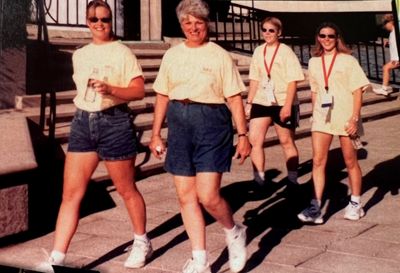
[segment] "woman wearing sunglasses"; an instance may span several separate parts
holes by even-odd
[[[137,151],[137,142],[133,124],[133,119],[127,104],[129,101],[142,99],[144,95],[144,80],[141,68],[135,57],[129,48],[114,39],[112,32],[112,14],[109,5],[101,0],[94,0],[88,4],[86,13],[87,23],[92,35],[92,42],[76,51],[73,56],[74,79],[78,93],[74,99],[74,103],[77,109],[71,125],[68,149],[65,160],[63,194],[56,225],[53,249],[47,261],[39,266],[39,271],[52,272],[52,265],[63,265],[66,253],[78,225],[80,205],[91,177],[101,159],[103,160],[110,176],[127,209],[134,230],[134,240],[132,250],[125,263],[125,267],[134,268],[142,267],[153,251],[149,240],[146,235],[146,213],[144,201],[134,182],[135,170],[135,158]]]
[[[312,94],[313,115],[312,122],[312,137],[313,159],[312,178],[313,178],[315,198],[311,200],[310,206],[303,210],[298,216],[301,221],[318,224],[323,224],[321,208],[326,177],[325,170],[330,145],[334,136],[339,136],[340,143],[345,164],[347,168],[351,193],[350,201],[345,209],[344,219],[357,220],[365,215],[360,202],[361,190],[361,170],[357,158],[357,152],[353,146],[351,136],[359,134],[361,121],[360,114],[363,90],[370,84],[364,72],[345,44],[339,28],[334,23],[326,22],[317,28],[315,39],[315,47],[313,51],[313,56],[309,61],[309,78]]]
[[[278,18],[272,17],[266,17],[261,24],[261,30],[265,43],[256,48],[252,58],[249,75],[250,85],[245,110],[247,117],[250,118],[249,140],[252,145],[251,158],[253,163],[254,179],[259,185],[264,185],[265,181],[265,156],[263,147],[266,134],[270,126],[274,125],[277,134],[285,155],[288,174],[288,180],[293,184],[297,184],[298,151],[294,141],[295,129],[298,125],[299,115],[298,99],[296,93],[297,81],[304,80],[304,75],[300,64],[297,57],[291,49],[291,48],[279,41],[279,37],[282,32],[282,23]]]

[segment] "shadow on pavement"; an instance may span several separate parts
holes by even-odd
[[[367,174],[363,178],[363,192],[366,192],[373,188],[377,188],[376,189],[373,195],[368,201],[364,200],[365,204],[364,209],[366,212],[381,201],[383,200],[384,196],[388,193],[394,196],[399,194],[400,186],[400,156],[396,156],[396,157],[378,164]]]

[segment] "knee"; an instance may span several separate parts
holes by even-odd
[[[136,187],[125,187],[123,188],[117,188],[117,191],[119,195],[120,195],[123,200],[128,200],[136,197],[139,193]]]
[[[322,157],[314,156],[313,159],[313,168],[324,168],[326,164],[326,158]]]
[[[209,197],[211,196],[205,196],[207,197],[203,197],[200,199],[200,203],[207,209],[205,210],[210,210],[212,211],[216,209],[219,205],[221,200],[221,197],[219,196],[215,196]]]

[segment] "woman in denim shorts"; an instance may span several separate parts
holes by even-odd
[[[113,39],[112,28],[112,15],[110,7],[105,1],[95,0],[89,3],[87,7],[86,22],[92,34],[92,42],[76,51],[73,55],[74,79],[77,89],[77,94],[74,100],[77,110],[72,122],[68,149],[65,162],[64,174],[63,197],[57,220],[53,249],[48,260],[39,266],[39,271],[52,272],[52,265],[60,265],[64,264],[65,255],[78,225],[80,204],[84,195],[91,177],[95,170],[100,160],[103,160],[111,178],[118,192],[124,201],[133,226],[134,234],[134,241],[132,251],[125,263],[125,267],[134,268],[142,267],[153,251],[150,242],[146,235],[146,217],[145,204],[142,196],[136,187],[134,179],[135,172],[135,158],[137,151],[136,135],[133,125],[132,115],[127,105],[127,101],[142,99],[144,95],[144,80],[141,68],[131,50],[120,42]]]
[[[221,183],[222,173],[230,170],[233,142],[232,115],[238,131],[238,141],[235,156],[240,158],[241,164],[250,152],[241,93],[245,88],[240,76],[228,52],[212,42],[208,41],[208,18],[209,10],[207,4],[200,0],[182,0],[176,10],[186,41],[169,49],[165,54],[153,88],[157,92],[152,137],[150,148],[153,154],[158,158],[166,151],[165,169],[172,174],[180,203],[182,218],[192,246],[191,257],[184,266],[182,272],[209,273],[210,267],[206,253],[205,222],[202,212],[202,207],[216,219],[224,228],[228,245],[230,269],[234,272],[240,272],[246,263],[245,228],[234,222],[229,206],[219,193]],[[166,116],[168,121],[168,150],[167,152],[160,135],[163,122]],[[230,109],[225,105],[226,100]]]

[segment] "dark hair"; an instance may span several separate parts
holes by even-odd
[[[331,22],[323,22],[317,29],[316,33],[315,34],[315,45],[313,49],[312,50],[312,56],[314,56],[318,57],[322,55],[324,51],[324,50],[318,39],[318,36],[321,30],[325,28],[330,28],[334,30],[335,31],[336,39],[336,49],[338,53],[351,54],[351,50],[346,44],[343,38],[342,32],[341,31],[337,25]]]
[[[102,7],[108,10],[110,15],[111,20],[112,18],[112,12],[111,8],[108,3],[102,0],[92,0],[92,1],[88,3],[86,10],[86,17],[88,20],[89,16],[89,12],[92,8],[94,10],[98,7]],[[114,37],[114,33],[111,29],[110,38],[113,39]]]

